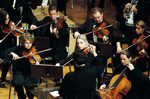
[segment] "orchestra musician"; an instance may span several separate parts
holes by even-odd
[[[11,63],[13,63],[13,83],[15,88],[15,92],[16,91],[18,95],[18,99],[26,99],[26,95],[25,95],[23,86],[25,87],[26,91],[26,93],[29,99],[33,99],[34,95],[28,90],[35,88],[30,86],[38,83],[38,78],[34,77],[31,77],[31,64],[29,60],[30,59],[29,57],[19,58],[27,54],[22,54],[25,52],[27,52],[32,55],[33,53],[31,49],[33,47],[32,45],[34,41],[34,37],[30,34],[32,33],[26,32],[28,33],[23,33],[20,37],[20,46],[15,46],[7,49],[5,52],[6,61],[9,62],[12,60],[10,59],[15,60]],[[36,61],[35,64],[39,64],[39,61]]]
[[[88,59],[88,55],[84,52],[81,50],[76,50],[73,54],[73,59],[75,62],[76,70],[74,72],[70,72],[66,74],[64,78],[60,87],[59,92],[60,96],[64,99],[100,99],[97,95],[95,90],[96,82],[96,77],[97,77],[102,74],[103,70],[104,70],[104,66],[102,65],[101,58],[97,56],[96,49],[96,47],[94,46],[92,47],[91,48],[91,53],[93,54],[94,58],[95,65],[93,65],[89,63],[90,66],[87,66]]]
[[[58,61],[67,57],[67,53],[66,46],[68,46],[69,42],[68,40],[69,34],[67,30],[68,26],[64,20],[61,24],[63,25],[61,25],[62,27],[58,29],[57,25],[58,23],[53,21],[56,21],[54,20],[58,21],[60,17],[59,18],[59,13],[55,4],[51,4],[49,7],[49,16],[46,17],[42,20],[35,23],[31,25],[30,29],[33,30],[34,30],[39,26],[45,24],[49,22],[53,22],[52,24],[46,25],[40,28],[41,29],[41,33],[40,36],[43,37],[49,37],[50,39],[50,48],[51,48],[53,49],[46,54],[48,54],[53,58],[53,62],[54,64],[58,62]]]
[[[130,52],[132,52],[133,56],[138,56],[141,58],[136,61],[141,65],[137,65],[138,69],[139,67],[142,72],[145,71],[146,67],[146,63],[149,59],[150,51],[149,52],[150,48],[150,45],[149,47],[150,42],[150,38],[149,37],[144,40],[129,48]],[[129,46],[137,42],[139,41],[137,40],[139,40],[149,35],[148,34],[146,31],[147,26],[146,25],[144,21],[140,20],[136,22],[134,26],[134,34],[133,34],[128,37],[121,40],[116,43],[117,47],[117,53],[120,53],[122,50],[121,44],[127,43]],[[138,49],[139,48],[141,49]]]
[[[124,36],[125,37],[130,36],[128,35],[133,34],[133,29],[135,22],[139,20],[143,20],[145,23],[147,20],[147,8],[144,0],[124,0],[126,1],[122,3],[119,8],[118,12],[117,19],[121,24],[120,23],[120,28],[121,32]]]
[[[16,43],[15,44],[15,39],[16,37],[11,33],[8,37],[7,35],[6,41],[5,39],[2,43],[2,39],[8,34],[6,33],[4,33],[2,29],[2,27],[8,27],[9,28],[10,19],[9,14],[8,12],[2,9],[0,11],[0,27],[1,25],[0,32],[0,58],[2,58],[2,62],[0,63],[4,63],[0,65],[2,65],[2,70],[1,79],[0,86],[1,88],[5,88],[6,87],[5,84],[6,77],[10,64],[11,63],[7,63],[3,60],[5,60],[4,53],[5,50],[15,45]]]
[[[93,19],[87,19],[84,24],[83,24],[79,27],[75,29],[74,35],[75,39],[78,35],[85,33],[87,33],[93,31],[94,28],[99,27],[101,28],[100,26],[104,24],[105,24],[104,27],[107,26],[111,25],[105,20],[104,20],[103,16],[104,18],[103,10],[101,8],[95,7],[94,9],[93,7],[92,13]],[[104,35],[103,34],[102,38],[99,38],[97,34],[95,33],[88,34],[86,35],[88,40],[90,41],[99,42],[105,42],[110,41],[112,44],[112,35],[113,29],[112,27],[108,27],[107,30],[109,32],[108,36]],[[102,58],[104,59],[103,64],[106,65],[107,63],[107,57]],[[100,35],[101,34],[103,30],[103,28],[102,31],[99,31]]]
[[[88,56],[88,62],[94,64],[94,62],[92,62],[93,58],[93,56],[91,52],[90,53],[90,48],[94,46],[95,45],[91,45],[89,44],[85,35],[82,34],[80,35],[76,38],[76,45],[75,50],[79,49],[86,53]],[[66,63],[70,60],[72,59],[73,55],[72,53],[71,56],[70,54],[67,58],[60,60],[57,64],[56,62],[56,66],[64,65]]]
[[[122,99],[150,99],[148,98],[149,92],[150,91],[148,91],[150,87],[150,78],[144,74],[137,68],[136,69],[137,62],[135,65],[134,62],[135,61],[133,58],[133,63],[131,63],[132,57],[131,53],[130,52],[126,50],[127,51],[122,51],[120,54],[120,56],[121,64],[120,64],[117,66],[116,67],[112,77],[109,78],[105,83],[100,86],[100,90],[104,90],[108,84],[109,84],[111,79],[114,75],[119,74],[122,72],[125,67],[127,67],[127,72],[126,70],[125,74],[130,82],[131,82],[131,89],[126,93],[128,94],[124,95],[122,93],[123,97]],[[121,82],[124,83],[126,82]],[[113,89],[112,92],[113,94]]]

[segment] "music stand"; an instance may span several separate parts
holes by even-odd
[[[96,46],[97,51],[99,55],[108,57],[112,57],[113,53],[112,49],[112,45],[107,44],[99,42],[88,41],[89,43]]]
[[[57,66],[49,64],[38,64],[40,65],[31,64],[31,76],[34,77],[42,77],[57,78],[58,79],[63,78],[63,66]],[[34,91],[31,92],[37,95],[35,96],[39,97],[37,98],[40,99],[40,96],[43,95],[39,93],[44,91],[42,91],[43,89],[40,91],[40,88],[38,84],[38,89]],[[47,90],[49,93],[49,91],[47,87],[47,80],[46,83],[46,90],[45,88],[46,92],[45,90],[46,94],[46,99],[47,99]],[[56,90],[56,87],[53,88]]]
[[[44,77],[55,78],[59,78],[57,79],[63,78],[63,67],[62,66],[58,66],[47,64],[38,64],[40,65],[31,64],[31,73],[32,77]]]

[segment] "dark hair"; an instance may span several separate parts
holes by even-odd
[[[133,57],[131,56],[133,55],[129,52],[131,51],[125,50],[121,52],[120,55],[122,54],[127,56],[127,58]]]
[[[97,12],[103,13],[103,10],[102,9],[98,7],[94,7],[91,12],[93,14],[95,14]]]
[[[8,14],[8,12],[2,9],[0,11],[0,25],[4,26],[5,24],[6,17]]]
[[[53,10],[54,10],[58,11],[57,6],[55,4],[51,4],[50,6],[49,4],[49,9],[48,10],[49,12]]]
[[[73,58],[75,62],[79,65],[84,64],[87,62],[88,56],[81,50],[77,49],[73,54]]]

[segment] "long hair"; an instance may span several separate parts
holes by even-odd
[[[8,12],[2,9],[0,11],[0,25],[3,26],[5,25],[6,16],[9,15]]]

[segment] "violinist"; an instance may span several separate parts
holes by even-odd
[[[5,88],[6,87],[5,84],[6,77],[10,64],[5,62],[4,60],[5,60],[4,54],[4,50],[5,50],[15,45],[16,43],[15,44],[16,38],[12,33],[2,42],[1,41],[3,39],[7,34],[8,33],[4,33],[2,29],[2,27],[8,27],[9,28],[10,19],[9,14],[8,12],[2,9],[0,11],[0,27],[1,25],[0,30],[0,42],[1,42],[0,45],[0,58],[2,58],[4,64],[0,64],[2,65],[2,70],[1,79],[0,86],[1,88]]]
[[[94,60],[93,56],[90,50],[93,46],[94,47],[96,46],[92,45],[89,44],[85,35],[82,34],[80,35],[76,38],[76,45],[75,50],[79,50],[77,49],[81,50],[88,55],[88,61],[86,62],[93,64],[95,63],[93,62]],[[56,65],[57,66],[63,65],[68,62],[68,61],[72,59],[73,55],[72,53],[71,55],[66,58],[59,61]]]
[[[100,8],[96,7],[92,9],[92,13],[93,19],[87,19],[86,22],[79,27],[75,29],[74,35],[75,39],[78,35],[85,33],[93,31],[94,27],[101,27],[101,23],[102,25],[104,22],[104,26],[106,26],[110,25],[107,21],[102,18],[104,17],[103,10]],[[104,33],[105,35],[101,38],[98,37],[98,34],[94,33],[88,34],[86,35],[88,40],[96,42],[107,42],[107,40],[110,40],[111,42],[112,38],[112,27],[107,28],[108,32],[109,30],[109,34],[107,37],[105,33]],[[100,35],[103,30],[102,28],[102,31],[99,31]],[[103,25],[102,26],[103,28]]]
[[[149,47],[150,42],[150,38],[146,38],[146,39],[140,42],[129,48],[130,51],[132,52],[133,56],[139,56],[140,58],[140,59],[136,61],[141,65],[138,65],[138,68],[140,68],[142,72],[145,71],[146,67],[146,61],[150,60],[149,59],[150,51],[149,52],[150,48],[150,45]],[[121,44],[127,43],[129,46],[137,42],[141,39],[147,36],[149,34],[146,31],[146,23],[145,25],[144,21],[140,20],[136,22],[134,26],[134,32],[135,30],[134,34],[130,35],[129,37],[125,38],[120,41],[116,43],[117,47],[117,53],[120,53],[122,50]]]
[[[18,95],[18,99],[26,99],[26,94],[25,96],[23,86],[25,87],[26,91],[26,93],[29,99],[33,99],[33,94],[28,90],[30,89],[34,89],[29,85],[37,84],[38,82],[38,78],[35,78],[31,77],[31,64],[28,57],[23,58],[19,59],[21,57],[22,57],[24,52],[28,52],[32,54],[34,54],[30,52],[33,47],[32,45],[34,41],[34,37],[28,32],[27,33],[23,33],[20,37],[19,40],[20,38],[20,46],[15,46],[10,48],[5,51],[6,62],[10,62],[12,58],[13,62],[13,83],[15,88],[15,92],[16,91]],[[35,64],[39,64],[38,60]]]
[[[60,23],[59,19],[60,21],[59,13],[55,4],[51,4],[49,7],[48,12],[49,10],[49,16],[46,17],[42,20],[35,23],[30,26],[30,29],[33,30],[37,29],[37,27],[47,23],[50,22],[52,22],[52,24],[49,24],[44,26],[38,29],[41,29],[41,33],[40,36],[43,37],[49,37],[50,41],[50,48],[51,48],[53,49],[46,54],[48,54],[53,58],[53,62],[54,64],[60,60],[65,58],[67,57],[67,53],[66,46],[70,45],[69,44],[69,39],[68,41],[69,34],[67,30],[68,26],[65,21],[65,20]],[[59,23],[60,25],[61,23],[61,27],[57,27]]]
[[[127,95],[123,95],[122,93],[123,98],[122,99],[150,99],[147,96],[149,95],[149,91],[148,91],[150,87],[150,81],[149,77],[144,74],[137,68],[136,69],[136,64],[133,62],[132,64],[131,61],[133,59],[134,60],[137,58],[133,58],[132,57],[131,53],[128,51],[122,51],[120,54],[120,58],[121,64],[120,64],[116,67],[112,77],[109,78],[105,83],[100,86],[100,90],[104,90],[108,84],[109,84],[111,79],[114,75],[119,74],[123,71],[123,69],[127,67],[127,72],[126,70],[125,74],[127,77],[127,78],[131,83],[131,89],[125,94]],[[123,86],[119,86],[117,87],[121,87]],[[127,82],[122,82],[125,83]],[[113,97],[112,95],[111,97]],[[118,98],[120,99],[122,98]],[[112,92],[113,94],[113,91]]]
[[[111,25],[102,17],[104,17],[103,10],[100,8],[96,7],[91,11],[92,13],[93,19],[87,19],[86,22],[79,27],[75,29],[74,35],[75,39],[78,35],[85,33],[87,33],[93,31],[93,28],[95,31],[95,28],[100,27],[100,28],[104,26],[105,27],[109,25]],[[91,41],[98,42],[102,42],[106,43],[110,41],[112,44],[112,36],[113,28],[111,27],[109,27],[105,29],[107,31],[105,35],[105,33],[103,29],[101,30],[103,31],[97,31],[100,33],[94,33],[88,34],[86,35],[88,40]],[[106,65],[107,63],[107,57],[104,57],[104,63],[102,64]],[[100,35],[104,32],[105,36],[104,34],[100,39],[98,35],[100,34]],[[106,35],[107,33],[107,37]]]

